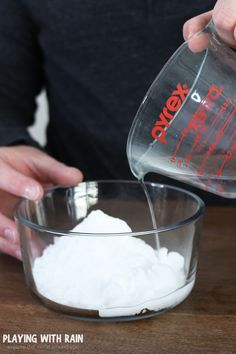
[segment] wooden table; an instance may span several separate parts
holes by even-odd
[[[171,311],[160,316],[144,320],[122,323],[94,323],[75,320],[49,310],[32,298],[25,286],[24,277],[21,263],[16,260],[5,255],[0,255],[0,353],[42,353],[46,352],[57,353],[68,353],[73,352],[91,354],[95,353],[160,354],[183,354],[204,353],[225,354],[236,353],[236,208],[230,207],[208,207],[205,216],[197,281],[194,289],[190,296],[180,305]],[[63,334],[83,334],[83,344],[79,343],[69,344],[64,343],[46,344],[2,344],[2,333],[7,334]]]

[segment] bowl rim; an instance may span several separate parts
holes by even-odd
[[[66,236],[70,237],[77,236],[85,236],[92,237],[107,236],[111,237],[120,236],[142,236],[149,235],[155,233],[161,233],[176,229],[191,223],[197,220],[203,216],[205,208],[205,204],[201,198],[195,194],[187,190],[169,184],[144,181],[144,184],[154,187],[172,189],[183,193],[189,196],[196,201],[197,205],[197,209],[195,213],[189,217],[177,223],[167,225],[154,229],[137,232],[113,233],[93,233],[75,232],[73,231],[48,227],[34,223],[23,217],[20,212],[20,208],[22,204],[27,203],[29,200],[25,198],[21,198],[16,205],[14,209],[14,217],[16,221],[30,228],[41,232],[45,232],[51,234],[55,236]],[[140,181],[126,180],[108,180],[102,179],[100,180],[83,181],[78,184],[88,184],[90,183],[105,184],[111,183],[116,184],[133,184],[140,185]],[[56,186],[51,186],[44,189],[45,192],[43,197],[38,201],[29,201],[37,204],[44,198],[47,193],[50,193],[58,189],[67,189],[76,187],[76,185],[70,186],[58,185],[54,185]]]

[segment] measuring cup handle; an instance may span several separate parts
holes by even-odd
[[[212,18],[201,32],[205,33],[209,33],[211,35],[212,41],[218,44],[219,45],[227,47],[231,49],[229,45],[223,41],[223,40],[219,35],[215,26],[215,25]]]
[[[217,31],[215,25],[213,21],[213,19],[211,19],[207,24],[203,31],[206,30],[207,30],[211,33],[213,34],[217,34]]]

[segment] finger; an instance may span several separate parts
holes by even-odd
[[[44,182],[49,183],[69,185],[74,185],[81,182],[83,178],[83,176],[80,170],[76,168],[67,166],[64,164],[47,155],[42,158],[34,161],[34,171],[40,180]]]
[[[10,219],[5,216],[1,213],[0,214],[0,235],[6,239],[8,241],[13,244],[19,244],[19,237],[16,226],[13,220]]]
[[[210,11],[208,12],[207,12],[192,18],[186,22],[185,23],[183,27],[183,35],[185,40],[189,40],[192,36],[203,29],[211,19],[212,17],[212,12],[214,11]]]
[[[232,47],[236,47],[236,1],[234,0],[218,0],[213,11],[213,13],[212,17],[217,31],[219,35],[225,43]]]
[[[205,33],[201,33],[202,29],[208,24],[211,19],[212,15],[212,11],[209,11],[209,12],[202,14],[191,19],[186,22],[183,27],[183,33],[184,39],[188,41],[188,45],[190,49],[194,52],[200,52],[207,48],[208,45],[209,35]]]
[[[21,252],[20,249],[19,245],[15,244],[13,244],[7,240],[0,236],[0,252],[5,253],[16,258],[20,260],[22,260]]]
[[[0,168],[1,172],[0,179],[0,189],[1,189],[16,196],[23,197],[27,198],[31,200],[36,200],[40,199],[43,195],[43,189],[41,185],[36,181],[32,178],[26,176],[17,171],[5,162],[0,159]]]

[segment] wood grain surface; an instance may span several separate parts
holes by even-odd
[[[138,321],[122,323],[95,323],[75,320],[49,310],[32,298],[26,287],[21,263],[13,258],[0,254],[0,353],[69,353],[73,352],[90,354],[94,353],[103,354],[109,353],[146,354],[164,353],[169,354],[183,354],[202,353],[227,354],[236,353],[236,209],[231,207],[208,207],[206,211],[201,246],[197,280],[196,284],[190,296],[180,305],[171,311],[160,316]],[[2,343],[3,334],[35,334],[39,336],[44,333],[69,334],[83,334],[83,343],[20,344]]]

